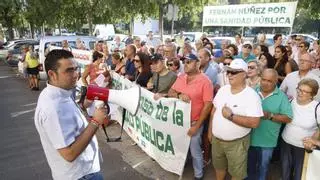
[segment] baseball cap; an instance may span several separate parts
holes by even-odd
[[[151,56],[151,62],[154,62],[160,60],[164,60],[164,58],[161,54],[157,53],[155,53],[155,54]]]
[[[246,41],[242,44],[245,45],[250,45],[251,46],[251,50],[253,46],[251,42],[250,41]]]
[[[194,54],[188,54],[185,58],[188,60],[193,60],[198,61],[199,60],[197,56]]]
[[[247,72],[248,71],[248,67],[247,63],[243,60],[238,58],[239,59],[234,59],[230,64],[229,66],[225,66],[225,70],[232,71],[243,71]]]

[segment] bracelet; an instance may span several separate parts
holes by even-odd
[[[94,123],[95,125],[99,127],[101,124],[96,120],[92,118],[90,122]]]
[[[234,114],[232,112],[228,119],[231,121],[233,121]]]

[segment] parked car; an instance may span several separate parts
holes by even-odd
[[[15,39],[17,40],[8,41],[3,44],[3,48],[0,49],[0,60],[4,60],[7,59],[8,55],[8,49],[12,47],[13,46],[18,43],[23,42],[36,41],[32,39]]]
[[[34,46],[39,45],[39,43],[38,41],[30,40],[32,41],[29,40],[25,41],[20,41],[17,43],[13,45],[8,48],[7,47],[8,54],[5,60],[5,62],[11,66],[17,66],[19,61],[20,59],[21,61],[22,47],[25,46]]]
[[[67,40],[71,48],[76,48],[76,41],[78,38],[83,42],[85,46],[88,50],[92,50],[94,47],[95,43],[101,39],[95,37],[87,36],[45,36],[40,38],[39,47],[39,53],[40,71],[39,73],[41,81],[42,80],[46,80],[47,78],[45,71],[44,63],[45,59],[45,55],[46,49],[51,45],[49,44],[53,44],[60,47],[62,46],[62,42],[63,40]]]

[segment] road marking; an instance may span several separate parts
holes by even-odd
[[[150,159],[151,158],[148,158],[132,166],[134,169],[136,168],[146,161]]]
[[[32,109],[24,111],[22,111],[11,113],[11,117],[13,117],[14,118],[27,113],[35,111],[35,108]]]
[[[23,105],[22,104],[23,107],[35,105],[38,103],[34,102],[36,103],[31,103]]]
[[[0,76],[0,79],[8,78],[12,76]]]

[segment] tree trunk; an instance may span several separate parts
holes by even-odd
[[[130,21],[129,28],[129,34],[133,35],[134,31],[134,17],[132,16]]]
[[[164,18],[163,20],[164,10],[164,4],[160,3],[159,8],[159,28],[160,38],[162,42],[163,40],[163,22]]]
[[[31,38],[34,39],[34,25],[31,21],[29,24]]]

